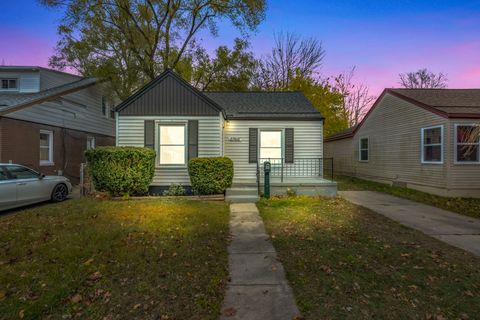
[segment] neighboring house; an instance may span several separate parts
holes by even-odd
[[[157,154],[155,174],[150,192],[160,193],[173,183],[191,186],[187,168],[188,160],[195,157],[204,157],[227,156],[234,161],[234,186],[239,187],[252,188],[257,196],[257,179],[262,180],[257,171],[263,172],[262,165],[267,158],[272,162],[273,187],[273,193],[284,193],[288,185],[301,193],[336,193],[336,184],[323,179],[323,118],[301,92],[200,92],[173,72],[168,70],[117,106],[117,146],[144,146],[155,149]],[[249,194],[248,190],[237,190],[241,193]]]
[[[480,143],[479,139],[480,113],[480,89],[386,89],[378,99],[361,123],[355,127],[329,137],[325,139],[325,156],[334,158],[334,166],[337,173],[403,186],[443,196],[480,197]]]
[[[0,162],[6,163],[10,162],[26,165],[46,174],[62,174],[77,182],[79,178],[80,163],[84,161],[84,151],[88,148],[103,145],[115,145],[115,126],[114,113],[109,110],[107,99],[103,95],[103,83],[97,78],[85,78],[70,74],[39,67],[11,66],[0,66]]]

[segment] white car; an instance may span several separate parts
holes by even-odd
[[[22,206],[45,201],[50,200],[54,202],[60,202],[66,199],[71,192],[72,186],[69,180],[62,176],[46,176],[27,167],[21,165],[0,163],[0,211]]]

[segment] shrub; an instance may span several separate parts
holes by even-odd
[[[206,195],[223,193],[232,183],[234,172],[233,161],[227,157],[211,157],[207,158],[195,158],[190,160],[188,164],[188,169],[191,183],[193,189],[196,193]]]
[[[138,194],[144,194],[148,192],[148,188],[152,181],[154,175],[155,163],[155,152],[151,149],[136,147],[98,147],[98,148],[87,150],[85,154],[88,162],[89,171],[96,190],[108,192],[111,196],[122,196],[126,198],[131,195]]]
[[[169,188],[170,189],[165,190],[163,193],[164,196],[181,196],[185,195],[185,188],[180,184],[176,184],[172,183]]]

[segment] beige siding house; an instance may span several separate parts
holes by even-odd
[[[264,161],[270,161],[272,165],[271,177],[272,187],[272,194],[286,192],[287,188],[292,188],[299,193],[331,195],[336,195],[336,185],[333,181],[324,179],[323,172],[323,117],[300,92],[200,92],[172,71],[168,70],[117,106],[117,145],[148,147],[154,149],[157,155],[155,174],[150,190],[151,193],[161,193],[173,184],[181,184],[191,193],[190,179],[188,172],[188,160],[197,157],[212,157],[225,156],[231,158],[234,164],[233,186],[227,193],[227,198],[233,201],[249,201],[257,199],[264,175],[263,168]]]
[[[336,173],[407,187],[443,196],[468,197],[480,197],[480,89],[386,89],[375,103],[362,122],[355,127],[326,138],[324,142],[325,156],[334,158],[334,165]]]

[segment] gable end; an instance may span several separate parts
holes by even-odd
[[[116,111],[123,116],[218,116],[219,112],[223,112],[223,109],[195,88],[182,79],[172,71],[168,70],[138,91],[116,107]]]

